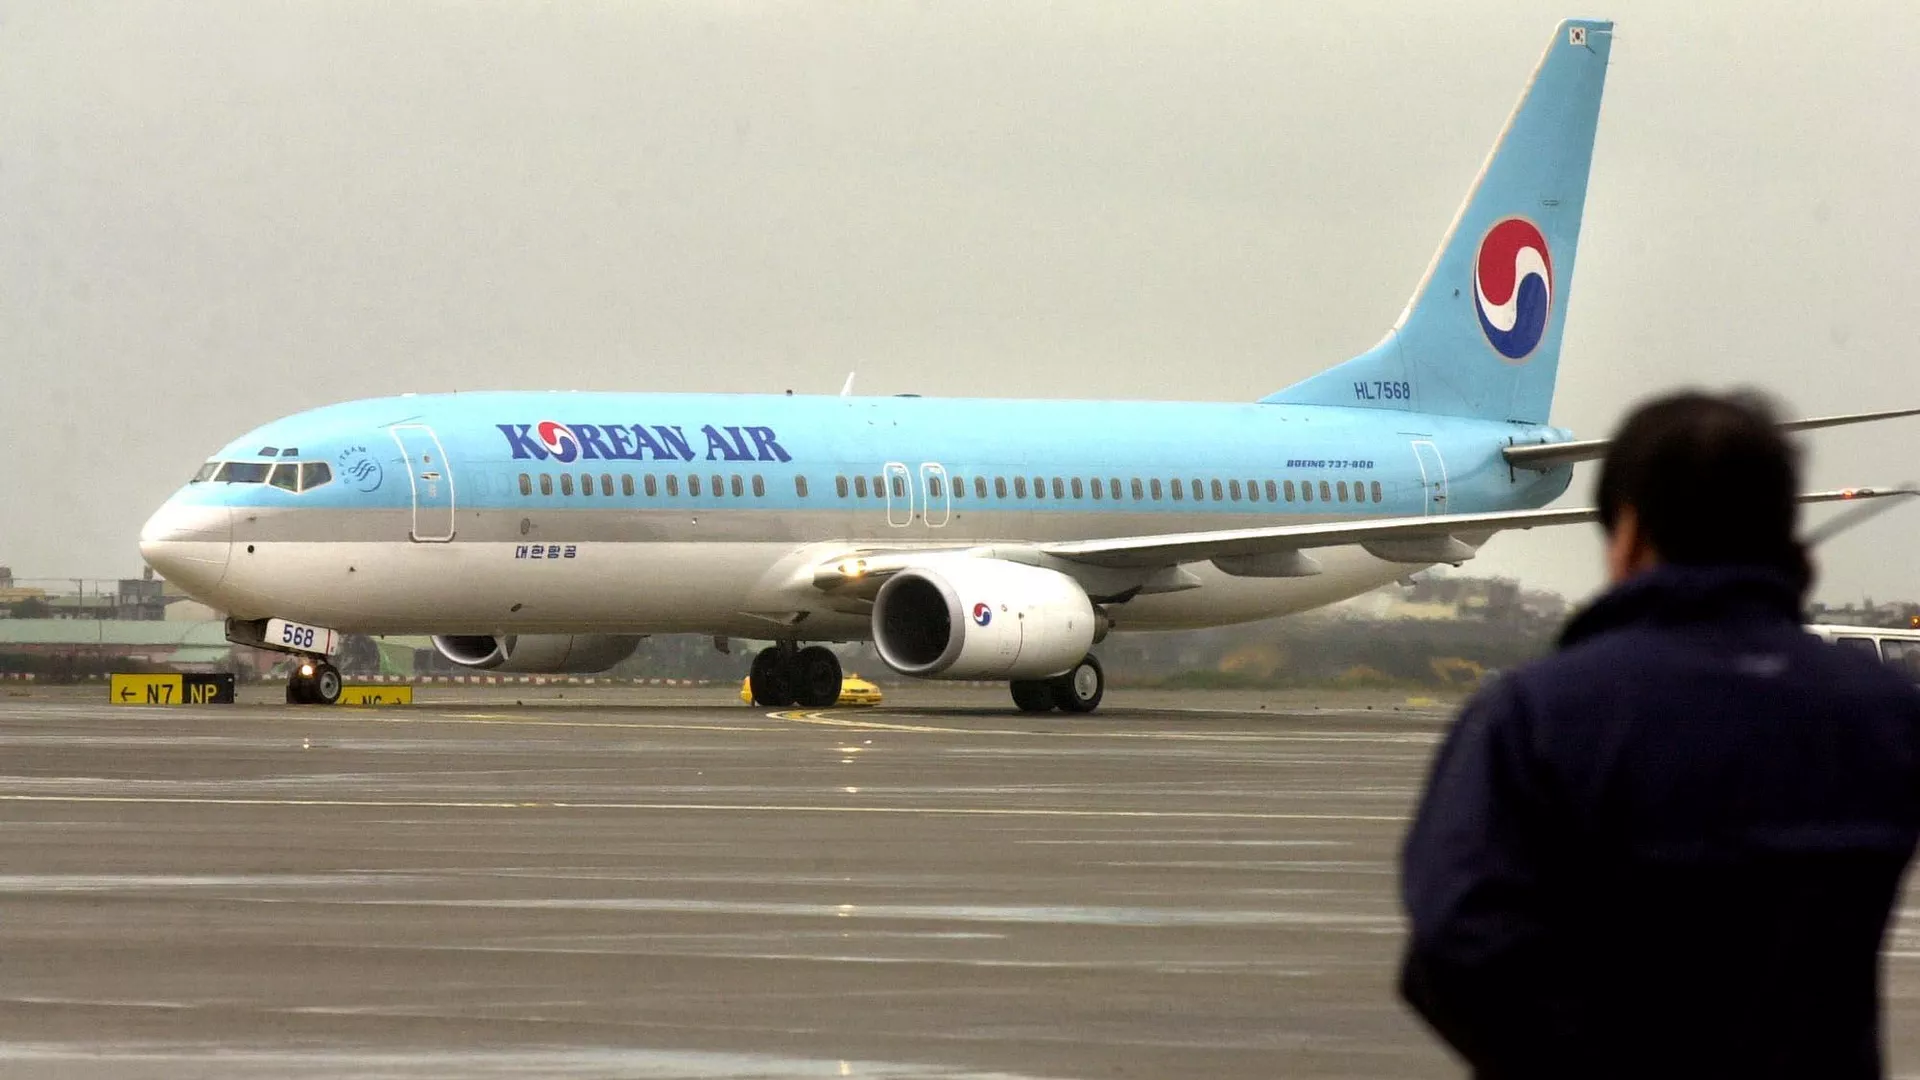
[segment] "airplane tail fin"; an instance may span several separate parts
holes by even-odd
[[[1562,21],[1407,306],[1386,338],[1366,353],[1262,399],[1274,403],[1357,406],[1534,423],[1548,421],[1612,34],[1611,21]]]

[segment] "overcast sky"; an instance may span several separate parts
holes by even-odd
[[[0,480],[0,562],[29,577],[134,575],[139,523],[212,450],[259,421],[336,400],[405,391],[501,388],[835,392],[850,369],[863,392],[1250,400],[1371,346],[1402,307],[1560,13],[1535,3],[860,2],[609,3],[303,2],[0,3],[0,411],[10,437]],[[1763,386],[1804,415],[1919,404],[1920,188],[1920,4],[1630,1],[1579,12],[1618,20],[1553,420],[1597,437],[1639,396],[1682,384]],[[1824,548],[1822,598],[1920,597],[1919,506],[1880,518]],[[1920,478],[1920,421],[1814,436],[1810,483],[1830,486]],[[1500,536],[1471,567],[1581,596],[1597,585],[1598,545],[1586,529]]]

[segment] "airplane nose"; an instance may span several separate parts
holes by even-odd
[[[170,500],[154,513],[140,531],[140,551],[145,562],[164,578],[175,583],[197,599],[209,601],[226,574],[231,553],[232,517],[230,509],[224,506],[183,504]]]

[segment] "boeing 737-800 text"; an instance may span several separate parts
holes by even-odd
[[[333,701],[340,675],[326,659],[338,632],[428,634],[451,662],[494,671],[597,672],[623,660],[641,635],[682,631],[775,641],[752,666],[752,695],[764,705],[831,705],[842,681],[834,653],[811,643],[870,639],[893,670],[922,678],[1006,679],[1020,708],[1090,711],[1102,698],[1105,677],[1089,650],[1110,632],[1213,626],[1308,609],[1362,593],[1427,565],[1463,562],[1497,530],[1592,520],[1589,510],[1539,510],[1569,486],[1573,462],[1601,452],[1548,423],[1611,37],[1610,22],[1562,22],[1398,323],[1371,351],[1253,404],[493,391],[356,401],[278,419],[227,444],[144,527],[140,550],[154,569],[229,616],[231,639],[308,657],[291,699]]]

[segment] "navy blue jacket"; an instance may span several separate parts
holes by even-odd
[[[1402,854],[1403,900],[1411,925],[1400,992],[1482,1077],[1881,1077],[1879,1029],[1879,948],[1920,830],[1920,691],[1867,657],[1826,645],[1799,628],[1796,592],[1784,578],[1744,568],[1657,567],[1606,593],[1568,625],[1556,653],[1495,680],[1469,703],[1444,742]]]

